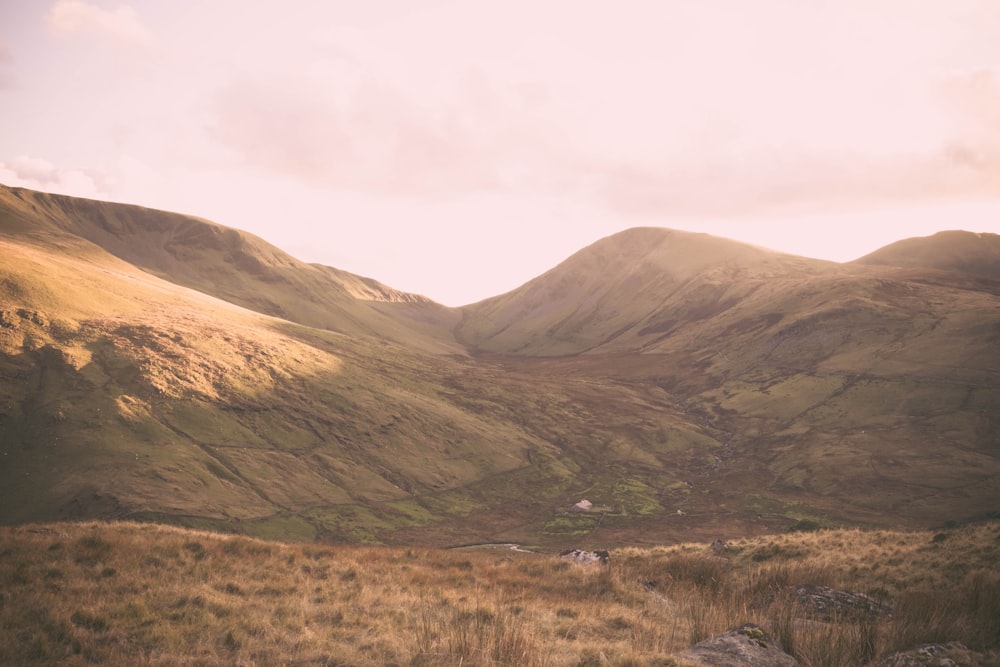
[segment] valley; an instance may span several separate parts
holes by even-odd
[[[546,547],[640,545],[775,533],[796,525],[926,528],[996,515],[1000,493],[1000,284],[988,267],[1000,265],[995,238],[958,232],[924,241],[923,266],[900,262],[893,251],[845,265],[786,255],[708,236],[653,228],[632,229],[594,243],[515,291],[458,309],[335,269],[302,263],[253,236],[184,215],[0,187],[0,440],[2,451],[0,522],[7,524],[72,519],[131,519],[306,542],[447,546],[477,542],[513,542]],[[573,509],[584,498],[594,506],[586,512]]]

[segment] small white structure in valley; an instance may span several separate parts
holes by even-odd
[[[573,510],[581,512],[587,512],[592,509],[593,505],[589,500],[583,499],[582,500],[573,505]]]

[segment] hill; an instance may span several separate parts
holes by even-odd
[[[174,213],[0,188],[0,365],[1,523],[94,518],[133,518],[305,541],[429,544],[505,541],[556,546],[632,544],[767,533],[801,524],[923,527],[995,513],[1000,492],[1000,367],[995,345],[1000,325],[1000,283],[978,274],[909,267],[818,262],[715,238],[660,229],[634,229],[599,241],[516,291],[455,310],[336,269],[304,264],[251,235]]]
[[[0,186],[0,232],[48,245],[55,242],[78,244],[83,240],[144,271],[178,285],[188,287],[260,313],[313,327],[351,335],[373,337],[455,354],[461,350],[450,342],[449,330],[458,317],[451,310],[421,296],[400,292],[376,281],[330,267],[302,262],[252,234],[189,216],[135,206],[69,197]]]
[[[600,351],[642,351],[651,339],[666,337],[677,325],[689,326],[714,318],[740,298],[740,281],[749,275],[760,281],[791,274],[802,277],[831,270],[831,264],[782,254],[707,235],[656,228],[635,228],[607,237],[582,250],[553,269],[510,292],[463,308],[456,336],[473,350],[506,354],[558,356]]]
[[[573,396],[593,389],[472,363],[461,356],[426,353],[422,329],[415,329],[412,349],[373,336],[347,335],[263,315],[158,278],[82,239],[21,217],[17,225],[4,224],[0,340],[0,430],[5,464],[0,472],[4,497],[0,517],[6,523],[50,518],[133,517],[305,540],[360,541],[431,541],[491,539],[505,530],[529,525],[524,534],[538,533],[577,492],[598,482],[607,488],[628,477],[617,467],[593,470],[605,445],[628,419],[599,424],[595,406],[571,405]],[[661,407],[626,387],[607,386],[602,398],[627,406],[622,412],[651,412]],[[655,416],[701,447],[712,441],[674,409]],[[647,502],[644,493],[635,493],[637,504]]]
[[[858,264],[928,268],[972,274],[1000,281],[1000,235],[955,230],[942,232],[928,237],[904,239],[876,251],[857,260]]]
[[[515,291],[465,308],[457,336],[472,349],[511,359],[513,367],[543,369],[552,376],[611,378],[631,386],[659,386],[690,414],[701,415],[719,443],[710,487],[744,505],[786,512],[800,500],[819,513],[866,521],[890,506],[898,519],[916,520],[936,514],[943,496],[999,490],[991,476],[997,467],[1000,361],[995,348],[1000,325],[1000,283],[977,274],[862,264],[838,265],[775,253],[705,236],[659,229],[638,229],[601,240]],[[966,503],[959,514],[996,510],[986,495]],[[986,247],[977,252],[966,242],[967,254],[990,258],[993,237],[970,235]],[[746,503],[754,487],[768,490],[766,501]]]

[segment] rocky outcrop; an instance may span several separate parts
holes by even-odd
[[[785,653],[777,641],[765,633],[763,629],[754,624],[745,624],[728,632],[703,641],[675,656],[681,660],[698,667],[741,667],[745,666],[764,667],[802,667],[791,655]]]
[[[710,546],[711,550],[715,555],[720,556],[724,555],[730,551],[730,547],[724,540],[720,539],[716,539]]]
[[[608,564],[610,560],[610,556],[609,552],[605,550],[593,551],[588,551],[577,549],[570,549],[560,553],[560,558],[583,564]]]
[[[891,616],[892,608],[865,594],[833,589],[828,587],[812,584],[805,584],[795,587],[794,593],[806,613],[815,620],[830,621],[848,618],[854,618]]]
[[[978,652],[969,650],[966,646],[957,642],[950,642],[946,644],[927,644],[913,650],[895,653],[878,662],[876,667],[987,667],[997,664],[996,656],[988,657]]]

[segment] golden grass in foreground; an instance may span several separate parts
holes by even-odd
[[[961,641],[996,665],[1000,651],[1000,524],[982,524],[944,532],[836,531],[791,534],[736,542],[726,557],[714,557],[706,545],[616,550],[610,567],[583,567],[546,555],[497,550],[472,552],[283,544],[152,525],[84,523],[0,528],[0,664],[373,665],[672,665],[671,653],[749,620],[767,628],[805,665],[864,665],[890,653],[929,642]],[[894,606],[892,617],[843,617],[831,623],[802,619],[803,611],[787,592],[789,586],[811,583],[868,593]]]

